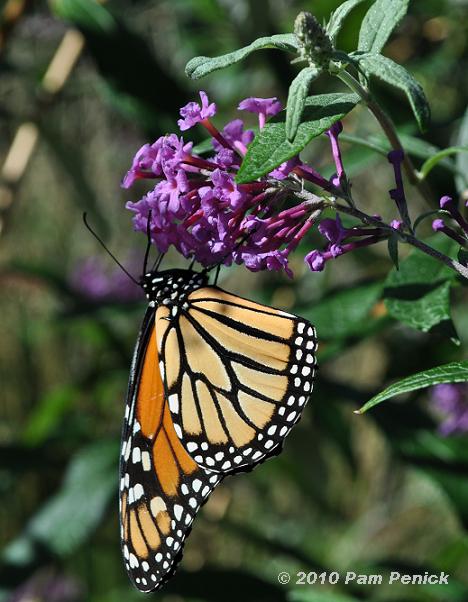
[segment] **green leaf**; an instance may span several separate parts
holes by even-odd
[[[468,250],[461,248],[460,248],[457,255],[458,260],[462,265],[467,266],[468,266]]]
[[[414,374],[391,385],[370,400],[361,408],[356,413],[362,414],[379,403],[395,396],[417,390],[444,383],[455,383],[468,381],[468,361],[455,362],[440,366]]]
[[[399,260],[398,241],[399,243],[398,235],[395,233],[388,238],[388,251],[391,259],[394,265],[396,270],[399,270]]]
[[[450,305],[450,287],[455,274],[452,270],[437,260],[415,249],[400,265],[400,270],[393,269],[389,274],[385,282],[384,294],[385,304],[390,315],[394,318],[413,328],[426,332],[438,324],[445,322],[450,328],[453,335],[453,326],[451,322]],[[456,244],[451,240],[437,236],[429,238],[428,244],[448,255],[454,255],[456,251]]]
[[[62,487],[33,518],[27,528],[27,532],[35,541],[39,540],[59,555],[66,555],[72,552],[90,535],[101,519],[108,502],[117,490],[117,470],[118,448],[114,441],[107,441],[93,444],[79,452],[70,463]]]
[[[110,32],[115,28],[115,21],[113,17],[103,5],[95,0],[51,0],[52,11],[60,18],[64,20],[93,31],[97,33]]]
[[[380,297],[383,286],[382,283],[370,283],[344,290],[327,297],[312,307],[300,309],[300,313],[306,315],[314,324],[321,340],[332,340],[343,339],[354,336],[359,336],[364,328],[368,327],[372,321],[371,312]]]
[[[461,196],[465,193],[468,187],[468,154],[458,154],[456,160],[456,166],[458,174],[456,180],[456,185],[457,191]],[[467,108],[464,115],[460,128],[457,142],[459,146],[468,146],[468,108]]]
[[[408,9],[409,0],[376,0],[364,17],[359,34],[358,50],[366,52],[379,53],[383,48],[392,32],[397,26],[405,15]]]
[[[212,58],[203,56],[195,57],[188,62],[185,68],[186,75],[192,79],[200,79],[217,70],[225,68],[239,62],[257,50],[266,49],[277,49],[293,53],[297,51],[298,46],[294,34],[281,34],[268,37],[259,38],[247,46],[227,54]]]
[[[337,36],[347,16],[354,8],[364,0],[346,0],[331,14],[330,19],[326,27],[326,31],[330,38],[335,42]]]
[[[419,127],[422,131],[426,129],[430,120],[430,108],[426,97],[422,87],[410,73],[405,68],[388,58],[378,54],[363,54],[354,56],[367,76],[374,76],[392,86],[401,90],[406,94],[414,114]]]
[[[290,85],[288,96],[286,118],[286,134],[289,141],[293,141],[297,132],[305,106],[310,85],[320,74],[320,70],[314,67],[303,68]]]
[[[336,93],[313,96],[309,96],[306,100],[302,121],[293,142],[289,142],[286,133],[286,115],[284,111],[270,120],[254,139],[249,147],[236,179],[237,183],[246,183],[266,175],[281,164],[299,153],[311,140],[330,128],[337,121],[341,119],[352,110],[359,100],[358,95]]]
[[[442,150],[437,153],[425,161],[421,168],[419,172],[421,179],[425,179],[432,169],[441,161],[445,158],[449,156],[454,154],[468,152],[468,146],[453,146]]]

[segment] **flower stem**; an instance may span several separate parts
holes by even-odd
[[[394,150],[402,151],[404,155],[403,166],[411,184],[417,187],[425,200],[429,205],[432,196],[431,192],[425,180],[420,179],[411,159],[404,150],[395,127],[391,119],[372,97],[368,90],[364,88],[356,78],[346,70],[342,69],[332,74],[334,74],[359,96],[377,120]]]
[[[399,231],[398,236],[405,242],[417,248],[426,254],[445,264],[460,275],[468,280],[468,268],[457,261],[449,257],[426,244],[411,234]],[[350,215],[359,219],[364,223],[370,224],[389,231],[390,234],[396,232],[391,226],[355,208],[333,203],[332,207],[338,211]]]
[[[339,204],[333,201],[322,199],[318,196],[306,190],[299,191],[292,193],[298,198],[309,203],[311,207],[318,207],[322,203],[321,208],[328,206],[339,212],[358,218],[365,224],[373,225],[381,230],[386,231],[390,234],[395,234],[396,230],[392,226],[373,216],[365,213],[353,206],[348,206]],[[405,242],[417,248],[426,254],[443,263],[463,277],[468,280],[468,267],[438,251],[418,239],[412,234],[406,232],[398,231],[399,238]]]

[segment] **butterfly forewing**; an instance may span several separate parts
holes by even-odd
[[[155,311],[150,307],[145,318],[136,350],[132,367],[123,433],[120,472],[120,513],[122,548],[126,567],[130,577],[138,589],[145,592],[158,589],[173,573],[182,555],[183,543],[190,530],[193,519],[198,509],[221,479],[220,475],[198,466],[182,445],[175,432],[160,373],[154,321]]]
[[[216,472],[227,473],[248,469],[271,455],[279,452],[284,439],[294,424],[298,421],[311,393],[315,367],[316,336],[314,328],[306,321],[293,315],[234,296],[216,287],[204,286],[190,293],[182,307],[175,312],[165,306],[160,306],[156,311],[157,338],[168,403],[176,432],[185,448],[199,466]]]

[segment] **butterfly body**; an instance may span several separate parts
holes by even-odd
[[[176,269],[164,271],[151,272],[144,275],[141,280],[141,285],[149,301],[152,306],[161,305],[176,307],[177,308],[182,307],[188,295],[195,290],[207,284],[208,278],[205,272],[199,273],[191,270]]]
[[[291,314],[240,298],[208,284],[206,272],[199,273],[189,270],[171,270],[146,274],[140,282],[149,302],[132,363],[123,432],[120,472],[120,499],[122,546],[127,570],[135,585],[143,592],[158,589],[172,574],[181,556],[182,547],[196,512],[224,476],[249,470],[281,450],[283,441],[300,416],[311,392],[314,373],[316,340],[314,328],[306,321]]]

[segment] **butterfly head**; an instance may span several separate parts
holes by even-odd
[[[142,276],[140,282],[146,296],[151,303],[158,305],[182,305],[187,297],[192,291],[207,285],[208,279],[208,275],[203,272],[196,272],[191,270],[173,269],[175,270],[157,271],[150,272]]]

